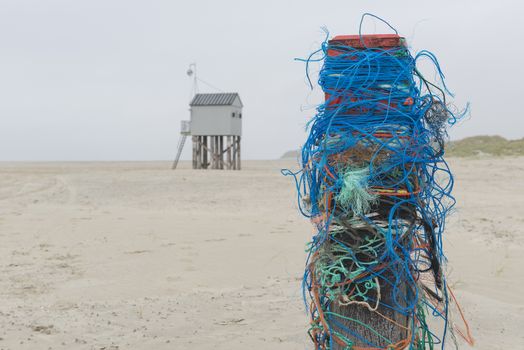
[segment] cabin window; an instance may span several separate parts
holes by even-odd
[[[239,113],[239,117],[241,120],[242,116],[242,113]]]
[[[232,112],[232,118],[236,117],[235,116],[235,112]]]

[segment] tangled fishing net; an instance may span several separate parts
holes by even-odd
[[[302,149],[302,169],[295,173],[283,169],[284,175],[294,175],[298,189],[300,210],[315,224],[316,233],[308,246],[308,256],[303,285],[311,321],[309,334],[317,349],[430,349],[437,345],[443,348],[448,337],[455,343],[456,334],[473,343],[467,324],[461,328],[452,322],[452,313],[463,315],[445,280],[442,241],[446,215],[456,202],[452,196],[453,176],[443,156],[447,129],[466,113],[455,113],[446,100],[447,89],[436,57],[425,49],[412,57],[402,37],[391,34],[388,38],[397,44],[388,46],[371,46],[372,38],[359,35],[356,45],[347,45],[348,40],[326,39],[320,49],[304,60],[308,64],[315,61],[322,63],[318,83],[325,95],[325,102],[317,107],[316,115],[308,124],[309,136]],[[417,62],[423,58],[433,62],[439,82],[428,81],[417,68]]]

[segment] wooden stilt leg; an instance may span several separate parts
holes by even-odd
[[[220,136],[216,136],[216,151],[215,155],[216,159],[216,169],[220,169],[220,157],[219,159],[220,151]]]
[[[219,136],[220,146],[220,169],[224,170],[224,136]]]
[[[234,136],[234,170],[238,170],[238,136]]]
[[[237,155],[238,159],[238,170],[241,170],[241,136],[238,136],[238,151]]]
[[[217,136],[215,136],[215,156],[214,154],[215,162],[215,169],[219,169],[219,160],[218,156],[219,152],[219,137]]]
[[[197,157],[197,169],[202,169],[201,155],[202,151],[202,146],[201,141],[202,137],[201,136],[197,136],[198,140]]]
[[[215,169],[216,167],[216,159],[215,155],[216,151],[216,143],[215,136],[211,136],[211,169]]]
[[[201,169],[201,154],[202,150],[201,141],[201,136],[197,136],[197,148],[196,152],[197,164],[197,169]]]
[[[207,141],[207,136],[202,136],[201,144],[202,150],[202,167],[203,169],[207,169],[208,158]]]
[[[192,150],[192,168],[195,169],[196,169],[196,146],[197,148],[196,137],[194,136],[192,136],[192,145],[193,143]]]
[[[236,146],[235,139],[236,141],[236,136],[232,136],[232,169],[235,170],[236,170]]]
[[[227,158],[227,169],[230,170],[231,168],[231,136],[226,136]]]

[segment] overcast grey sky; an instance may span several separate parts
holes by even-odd
[[[457,126],[451,134],[452,138],[481,134],[499,134],[509,138],[524,137],[524,115],[522,108],[524,10],[519,1],[452,1],[271,1],[223,0],[219,1],[49,0],[0,0],[0,160],[155,160],[173,158],[178,140],[180,120],[189,119],[188,106],[191,81],[186,75],[187,64],[197,61],[199,77],[225,91],[238,91],[244,103],[243,134],[243,157],[247,159],[277,158],[285,151],[298,148],[305,139],[304,125],[314,112],[310,107],[321,100],[320,94],[309,91],[304,79],[304,64],[292,60],[296,57],[305,57],[318,46],[323,37],[320,27],[326,26],[332,34],[357,34],[361,13],[371,12],[388,20],[408,41],[413,50],[428,49],[438,56],[450,88],[456,93],[458,106],[470,100],[472,108],[471,118]],[[366,33],[388,32],[385,26],[371,20],[365,26]],[[216,92],[201,83],[201,92]],[[186,149],[184,155],[187,160],[191,153]]]

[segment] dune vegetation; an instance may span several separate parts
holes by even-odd
[[[450,157],[464,157],[487,156],[524,156],[524,138],[513,140],[509,140],[497,135],[495,136],[475,136],[453,141],[449,141],[446,146],[446,155]],[[291,150],[284,153],[281,157],[281,159],[298,159],[300,153],[299,150]]]

